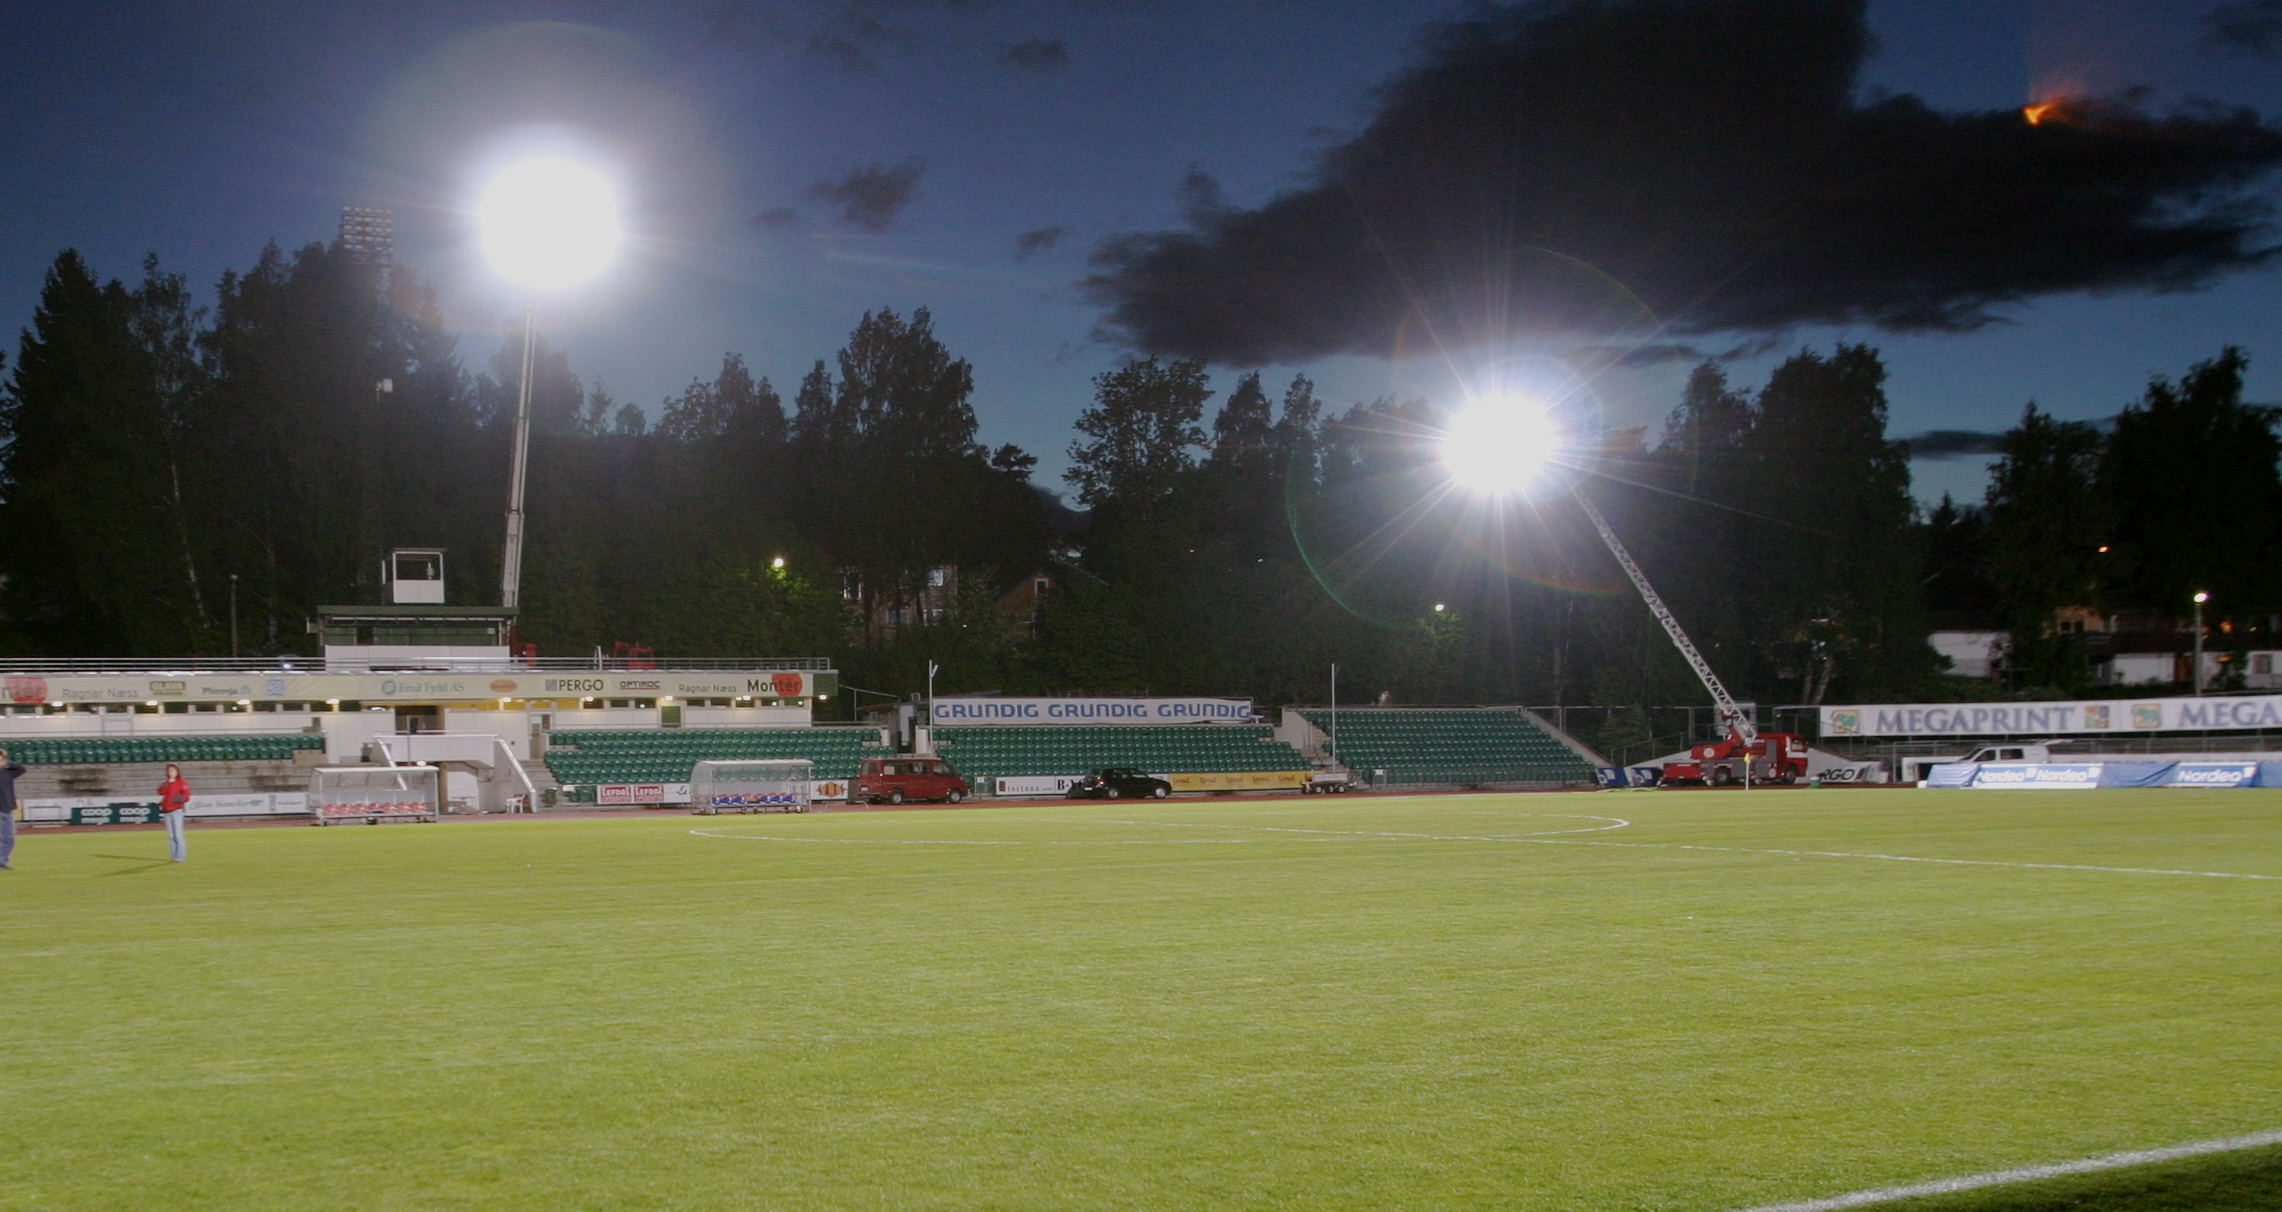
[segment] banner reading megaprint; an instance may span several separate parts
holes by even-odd
[[[932,719],[936,726],[983,725],[1099,725],[1110,724],[1155,725],[1197,723],[1249,723],[1254,718],[1250,699],[1202,698],[945,698],[935,702]]]
[[[1853,705],[1819,708],[1822,737],[1961,737],[2135,733],[2282,728],[2282,694],[2241,697],[2199,697],[2010,703]]]

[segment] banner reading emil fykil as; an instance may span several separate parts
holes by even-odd
[[[1999,703],[1851,705],[1819,708],[1822,737],[1970,737],[2083,734],[2140,734],[2171,731],[2210,731],[2282,729],[2282,694],[2234,697],[2198,697]]]
[[[938,699],[934,704],[932,722],[937,726],[1009,725],[1155,725],[1203,723],[1249,723],[1254,719],[1251,700],[1223,698],[1054,698],[965,697]]]

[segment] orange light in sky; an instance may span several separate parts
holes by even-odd
[[[2049,116],[2056,115],[2061,103],[2056,100],[2042,102],[2024,107],[2022,112],[2029,125],[2039,125]]]

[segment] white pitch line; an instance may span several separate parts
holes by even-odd
[[[732,840],[759,840],[858,845],[1028,846],[1166,845],[1195,844],[1243,844],[1244,839],[1117,839],[1097,841],[1045,841],[966,839],[896,839],[737,834],[722,833],[692,828],[689,833],[696,836]]]
[[[1862,858],[1892,861],[2123,873],[2173,875],[2272,881],[2282,881],[2282,876],[2260,874],[2168,869],[2154,869],[2075,864],[2045,863],[1902,856],[1872,853],[1799,851],[1765,849],[1740,852],[1800,856]],[[1682,844],[1679,848],[1697,850],[1739,850],[1735,848]]]
[[[1632,843],[1523,838],[1514,838],[1520,841],[1534,841],[1538,844],[1602,846],[1633,848],[1660,848],[1802,857],[1828,857],[1939,864],[2137,874],[2149,874],[2263,881],[2282,881],[2282,875],[2140,868],[2094,865],[1905,856],[1866,852],[1838,852],[1732,847],[1676,843]]]
[[[1867,1190],[1819,1199],[1760,1205],[1740,1212],[1830,1212],[1901,1200],[2144,1165],[2205,1155],[2239,1151],[2282,1144],[2282,1128],[2239,1136],[2154,1149],[2122,1152],[2068,1162],[2018,1168],[1902,1186]]]
[[[1508,841],[1534,844],[1674,849],[1787,856],[1849,858],[1922,863],[2137,874],[2149,874],[2282,882],[2282,876],[2262,874],[2138,868],[2091,865],[1905,856],[1865,852],[1829,852],[1783,849],[1730,847],[1679,843],[1639,843],[1565,839],[1556,835],[1611,830],[1628,826],[1632,823],[1619,818],[1573,814],[1539,814],[1615,822],[1607,825],[1529,834],[1485,835],[1447,835],[1403,832],[1347,831],[1244,825],[1222,825],[1206,823],[1125,821],[1104,823],[1179,826],[1365,838],[1426,840]]]
[[[2282,882],[2282,875],[2250,873],[1896,855],[1872,852],[1839,852],[1719,846],[1699,844],[1601,841],[1569,838],[1562,835],[1629,828],[1633,823],[1622,818],[1585,814],[1527,814],[1547,818],[1605,821],[1611,823],[1580,828],[1504,835],[1452,835],[1415,832],[1335,830],[1197,822],[1111,820],[1053,821],[1057,824],[1117,825],[1301,834],[1326,838],[1506,842],[1529,844],[1668,849],[1804,857],[1823,857],[1950,865],[2156,875]],[[1047,842],[928,839],[859,839],[722,834],[693,829],[692,835],[753,840],[808,841],[865,844],[1009,846],[1034,845],[1051,846],[1185,844],[1143,839],[1071,842]]]
[[[1578,828],[1499,835],[1448,835],[1413,832],[1336,830],[1204,822],[1132,821],[1102,821],[1098,823],[1136,826],[1206,828],[1253,832],[1269,832],[1336,837],[1412,840],[1509,841],[1535,841],[1549,836],[1611,830],[1630,827],[1632,822],[1621,818],[1581,814],[1529,814],[1552,818],[1603,821],[1611,823]]]

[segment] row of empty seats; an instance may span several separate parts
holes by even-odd
[[[1589,782],[1593,776],[1591,764],[1521,712],[1508,709],[1444,709],[1367,708],[1337,711],[1338,759],[1360,778],[1379,783]],[[1311,708],[1301,714],[1328,736],[1332,732],[1334,712]]]
[[[977,781],[999,777],[1076,775],[1104,767],[1135,767],[1156,774],[1307,771],[1310,762],[1287,744],[1273,740],[1269,727],[1252,725],[1201,724],[1166,726],[1040,727],[944,727],[934,733],[938,750],[964,775]]]
[[[817,727],[719,730],[565,731],[549,733],[545,762],[557,782],[567,785],[668,783],[688,781],[695,762],[710,759],[807,759],[816,779],[853,779],[863,758],[892,755],[893,750],[880,744],[876,729]]]
[[[289,761],[297,751],[324,749],[324,738],[309,734],[228,736],[160,736],[93,738],[17,738],[0,740],[11,759],[29,766],[232,761]]]

